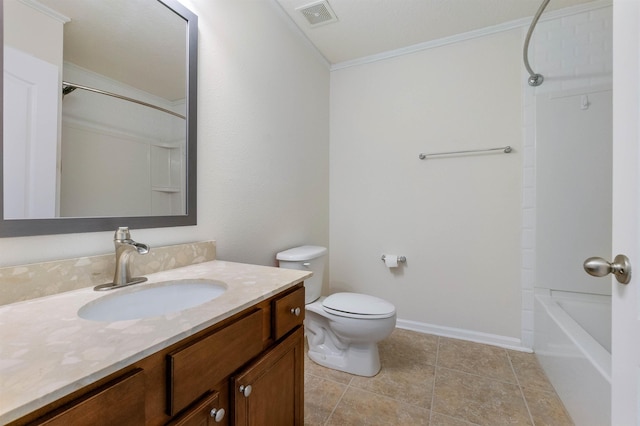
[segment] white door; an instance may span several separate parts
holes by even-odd
[[[58,108],[60,89],[58,67],[6,45],[4,51],[4,97],[3,101],[4,123],[3,131],[4,217],[11,219],[34,218],[51,218],[56,216],[58,128]]]
[[[636,0],[614,0],[613,31],[614,54],[613,77],[613,224],[612,245],[613,255],[624,254],[630,259],[632,268],[631,282],[626,286],[612,279],[613,316],[612,353],[612,425],[640,425],[640,291],[640,131],[640,2]]]

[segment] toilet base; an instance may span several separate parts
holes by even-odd
[[[336,351],[323,344],[309,348],[308,355],[311,360],[322,366],[333,369],[356,375],[370,377],[374,376],[379,372],[381,367],[377,343],[365,343],[361,344],[352,344],[344,350]]]

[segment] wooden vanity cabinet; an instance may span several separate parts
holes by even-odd
[[[93,425],[170,425],[175,426],[255,424],[303,425],[303,349],[304,287],[299,284],[148,357],[85,388],[75,392],[14,422],[9,425],[46,425],[50,426]],[[237,389],[244,385],[243,394]],[[253,391],[246,392],[248,384]]]

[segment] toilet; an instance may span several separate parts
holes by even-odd
[[[308,358],[323,366],[361,376],[375,376],[381,368],[377,343],[390,335],[396,326],[396,311],[394,305],[382,299],[365,294],[344,292],[321,298],[322,279],[327,249],[323,247],[307,245],[283,251],[277,254],[277,259],[281,268],[313,271],[313,276],[305,281],[305,314],[304,327],[309,347]]]

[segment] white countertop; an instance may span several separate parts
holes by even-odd
[[[148,282],[124,288],[138,287],[157,282],[181,279],[212,279],[223,281],[228,287],[225,293],[213,300],[193,308],[159,317],[113,322],[100,322],[81,319],[77,314],[78,309],[86,303],[119,290],[97,292],[90,288],[77,290],[0,307],[0,424],[8,423],[150,355],[239,312],[292,286],[311,276],[311,272],[218,261],[212,261],[148,275]]]

